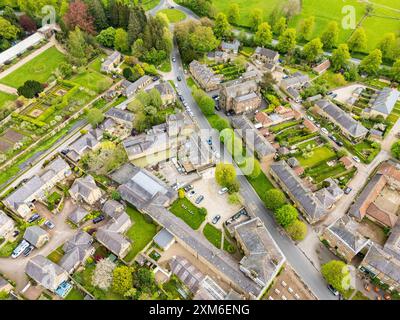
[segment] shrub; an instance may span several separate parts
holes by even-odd
[[[269,189],[265,194],[265,204],[268,209],[274,210],[274,211],[283,206],[286,202],[286,198],[284,194],[281,190],[277,189]]]
[[[41,92],[42,92],[44,88],[42,84],[37,81],[33,80],[27,80],[23,85],[18,88],[18,94],[30,99],[36,96]]]
[[[281,207],[275,211],[275,217],[277,221],[281,226],[285,228],[292,224],[293,223],[298,219],[298,212],[296,208],[291,205],[287,204]]]
[[[304,239],[307,233],[307,226],[304,222],[300,220],[296,220],[286,228],[286,230],[292,239],[296,241],[300,241]]]

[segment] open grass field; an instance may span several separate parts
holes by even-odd
[[[176,23],[185,19],[186,18],[186,14],[181,11],[174,9],[164,9],[158,12],[165,14],[168,18],[171,24],[172,23]]]
[[[111,86],[112,82],[112,80],[104,75],[92,70],[88,70],[88,71],[82,73],[71,79],[72,81],[97,93],[101,93],[102,92],[106,89]]]
[[[25,81],[30,80],[35,80],[44,83],[48,80],[50,76],[57,68],[59,64],[65,61],[65,56],[59,51],[55,47],[51,47],[10,74],[4,78],[0,80],[0,83],[16,88],[20,87]]]
[[[366,1],[352,0],[343,1],[333,0],[302,0],[302,11],[290,21],[289,26],[297,29],[301,20],[310,16],[315,16],[315,27],[310,39],[320,36],[330,21],[335,20],[340,26],[343,18],[342,8],[349,5],[355,7],[356,19],[356,23],[360,22],[365,13]],[[366,53],[374,49],[384,34],[390,32],[398,33],[400,26],[400,3],[398,0],[373,0],[371,1],[375,6],[372,16],[368,17],[361,22],[366,31],[368,39],[368,47]],[[263,19],[267,21],[270,14],[276,6],[285,4],[285,0],[214,0],[213,3],[218,12],[227,12],[231,3],[238,3],[241,15],[238,24],[239,26],[250,27],[250,14],[253,9],[258,8],[262,10],[263,14]],[[346,42],[353,30],[347,30],[340,28],[339,42]]]
[[[177,199],[171,206],[170,211],[175,215],[180,218],[188,224],[192,229],[197,230],[205,219],[206,216],[201,213],[198,207],[195,206],[191,201],[186,198],[181,199]]]
[[[6,105],[7,103],[8,102],[16,100],[17,96],[10,94],[2,92],[0,92],[0,109]]]
[[[323,161],[330,159],[335,156],[335,152],[330,148],[326,146],[322,146],[314,149],[306,155],[302,155],[298,157],[301,166],[305,168],[311,167]]]
[[[142,3],[142,5],[145,10],[149,10],[155,7],[159,4],[160,0],[143,0]]]
[[[132,227],[128,230],[127,235],[132,241],[132,246],[130,251],[124,259],[129,262],[133,260],[140,251],[152,240],[155,235],[158,227],[154,224],[146,221],[143,215],[135,209],[131,207],[127,207],[126,213],[130,216],[133,224]]]

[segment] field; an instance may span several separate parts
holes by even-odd
[[[197,230],[205,219],[205,215],[200,211],[201,210],[189,201],[186,197],[182,199],[178,199],[171,205],[170,211],[175,215],[180,218],[188,224],[192,229]]]
[[[133,241],[132,246],[130,251],[124,259],[129,262],[133,260],[140,251],[152,240],[156,233],[157,226],[154,224],[146,221],[143,215],[135,209],[129,206],[126,211],[130,217],[132,221],[133,225],[128,231],[126,235]]]
[[[315,27],[310,39],[320,36],[330,21],[334,20],[341,26],[342,19],[345,15],[341,13],[344,6],[351,6],[355,8],[356,18],[356,24],[360,22],[365,13],[366,1],[350,0],[345,1],[331,0],[303,0],[301,13],[297,15],[290,21],[289,26],[297,29],[301,20],[310,16],[315,16]],[[368,45],[367,52],[374,48],[385,33],[393,32],[397,34],[400,26],[400,13],[389,8],[400,10],[400,6],[398,0],[374,0],[370,2],[377,4],[376,5],[372,14],[361,22],[366,31],[368,39]],[[238,3],[241,15],[238,24],[239,26],[246,27],[250,27],[250,14],[253,9],[258,8],[262,10],[264,20],[267,21],[270,14],[276,6],[286,3],[284,0],[235,0],[231,1],[227,0],[214,0],[213,3],[217,11],[227,13],[231,3]],[[339,42],[346,42],[352,33],[351,29],[340,28]],[[380,5],[386,6],[390,8],[381,7]]]
[[[100,93],[104,91],[109,87],[110,87],[112,83],[111,79],[95,71],[91,70],[90,70],[80,74],[73,78],[72,77],[72,81],[93,91],[97,93]]]
[[[184,13],[181,11],[174,9],[164,9],[158,12],[165,14],[168,18],[170,23],[175,23],[184,20],[186,17],[185,13]]]
[[[298,157],[301,166],[305,168],[311,167],[321,162],[326,161],[330,159],[335,156],[335,152],[329,147],[325,146],[321,146],[321,147],[316,148],[311,151],[307,154],[302,155]]]
[[[16,100],[17,96],[2,92],[0,92],[0,109],[4,107],[4,106],[7,102]]]
[[[25,81],[30,80],[35,80],[44,83],[48,80],[52,73],[56,70],[58,66],[61,62],[65,61],[65,56],[54,47],[51,47],[10,74],[4,78],[0,80],[0,83],[16,88],[20,87]]]

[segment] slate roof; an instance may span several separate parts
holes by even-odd
[[[328,230],[343,243],[355,254],[357,254],[366,246],[370,244],[370,240],[361,235],[358,231],[359,224],[351,219],[348,215],[344,215],[343,217],[336,220],[333,224],[328,227]]]
[[[86,176],[79,178],[76,179],[70,189],[70,194],[74,196],[76,198],[82,199],[86,201],[94,190],[99,189],[94,179],[91,175],[86,175]]]
[[[134,119],[134,115],[133,113],[128,111],[115,108],[112,108],[106,112],[105,115],[106,117],[110,117],[117,120],[129,123],[132,123]]]
[[[64,256],[60,259],[59,265],[69,273],[73,272],[76,266],[84,263],[89,253],[94,251],[94,247],[92,246],[93,238],[87,233],[81,230],[80,230],[69,240],[65,243],[63,247],[63,251],[65,252]]]
[[[125,209],[124,205],[119,202],[115,200],[111,199],[112,200],[107,200],[104,204],[102,210],[106,215],[110,217],[114,217],[114,218],[121,213],[125,211]]]
[[[54,292],[62,282],[68,280],[68,273],[63,269],[59,266],[48,259],[41,255],[37,255],[28,261],[25,270],[26,274],[42,286]]]
[[[282,79],[281,84],[283,86],[286,88],[294,87],[294,86],[298,87],[302,86],[306,83],[310,81],[310,79],[308,75],[304,75],[300,73],[296,73],[291,76],[285,79]]]
[[[38,226],[34,225],[35,226],[31,226],[26,229],[24,235],[24,239],[34,246],[37,247],[38,242],[40,238],[44,236],[48,236],[48,233],[44,230]]]
[[[383,114],[388,115],[391,113],[400,96],[400,92],[396,89],[388,88],[390,87],[386,87],[379,91],[377,95],[374,99],[371,105],[372,109]]]
[[[239,224],[235,226],[235,235],[240,238],[242,244],[245,248],[246,255],[242,259],[240,262],[241,266],[253,273],[256,277],[264,286],[268,286],[270,284],[284,262],[285,258],[283,254],[277,246],[259,217],[257,217]]]
[[[82,221],[89,213],[88,211],[80,206],[79,205],[76,209],[69,214],[68,219],[72,222],[77,225],[81,223]]]
[[[164,228],[158,232],[154,237],[153,240],[157,245],[163,249],[167,248],[172,241],[174,241],[174,237],[169,231]]]
[[[100,143],[102,136],[103,135],[99,136],[100,132],[99,131],[91,130],[86,134],[82,136],[73,142],[69,147],[70,152],[66,155],[70,158],[75,161],[78,161],[83,153],[89,150],[91,150],[97,147]],[[103,132],[100,129],[101,133]]]
[[[222,76],[220,75],[215,74],[213,70],[206,65],[199,62],[195,60],[193,60],[190,64],[189,66],[192,71],[193,76],[200,82],[208,83],[210,82],[218,84],[222,82]]]
[[[398,220],[398,221],[395,225],[391,230],[391,232],[384,246],[384,249],[394,255],[398,259],[400,260],[400,220]]]
[[[271,170],[275,175],[279,177],[280,183],[284,184],[289,191],[292,196],[302,205],[304,213],[309,217],[310,221],[317,221],[323,218],[328,212],[320,201],[312,192],[308,187],[306,187],[302,181],[289,166],[284,160],[271,164]]]
[[[11,226],[11,227],[15,225],[15,224],[14,220],[7,215],[4,211],[0,210],[0,231],[4,226],[8,225]],[[2,237],[4,235],[0,233],[0,237]]]
[[[100,242],[110,250],[110,251],[119,256],[121,251],[125,246],[130,245],[130,242],[121,234],[107,230],[106,228],[100,228],[96,233],[96,237],[99,242]]]
[[[257,47],[255,51],[255,54],[261,55],[267,57],[267,58],[272,60],[276,59],[277,56],[279,56],[279,53],[275,51],[265,48],[261,47]]]
[[[151,77],[147,75],[144,75],[133,83],[129,84],[130,85],[125,88],[124,94],[129,97],[130,96],[136,93],[140,90],[144,88],[146,85],[146,84],[151,82]]]
[[[355,138],[361,137],[367,135],[368,131],[362,124],[355,120],[347,113],[336,105],[326,100],[318,100],[315,104],[322,110],[332,118],[338,124],[342,127],[342,130],[346,131],[350,135]]]
[[[165,95],[170,95],[175,94],[175,92],[173,88],[169,82],[162,82],[158,84],[153,87],[160,93],[161,97]]]
[[[240,42],[236,39],[234,41],[230,42],[222,41],[221,45],[221,49],[224,50],[230,50],[234,52],[238,52],[240,46]]]
[[[240,116],[235,116],[230,119],[234,128],[237,129],[236,133],[241,136],[241,138],[245,140],[245,143],[257,153],[259,157],[267,156],[275,153],[275,149],[267,139],[255,128],[253,123],[244,115],[238,115]]]
[[[108,71],[109,67],[113,64],[114,64],[115,61],[121,57],[121,55],[118,51],[114,51],[111,55],[108,56],[106,60],[102,63],[101,68],[102,71]]]

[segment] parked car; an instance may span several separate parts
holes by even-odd
[[[340,146],[343,146],[344,145],[342,141],[337,140],[336,143],[337,144]]]
[[[44,225],[50,229],[52,229],[56,226],[55,225],[52,221],[48,220],[46,221],[45,221]]]
[[[220,215],[216,215],[212,220],[212,222],[213,224],[217,224],[221,217]]]
[[[12,253],[11,257],[15,259],[16,258],[20,256],[23,252],[26,249],[30,246],[29,242],[25,241],[27,240],[22,240],[20,244],[16,247]]]
[[[189,197],[193,197],[191,196],[195,195],[196,192],[194,190],[190,190],[188,194]]]
[[[345,194],[349,194],[352,190],[352,188],[348,187],[346,187],[344,191]]]
[[[66,156],[68,154],[69,150],[62,150],[61,153],[62,155]]]
[[[172,62],[176,62],[176,58],[174,56],[172,59]]]
[[[23,256],[25,257],[29,256],[30,253],[34,250],[34,246],[32,245],[28,246],[23,252]]]
[[[27,221],[28,223],[32,223],[41,217],[40,216],[39,214],[35,214],[31,216]]]
[[[160,80],[159,79],[159,77],[157,76],[155,76],[151,79],[154,81]]]
[[[220,104],[216,104],[215,106],[215,110],[220,111],[221,109],[222,108],[218,105]]]
[[[95,224],[99,223],[105,219],[105,216],[103,215],[101,215],[99,216],[94,219],[93,218],[93,223]]]
[[[340,295],[339,294],[339,293],[333,286],[329,285],[328,284],[328,289],[336,296]]]
[[[193,186],[189,184],[190,185],[188,185],[184,187],[184,191],[187,192],[191,191],[193,188]]]
[[[210,137],[207,141],[208,145],[212,145],[212,138]]]
[[[199,204],[204,200],[204,196],[202,195],[200,195],[195,201],[196,204]]]
[[[227,191],[228,193],[228,188],[226,187],[223,188],[218,191],[219,196],[220,195],[222,195],[226,193]]]
[[[226,114],[227,116],[231,116],[234,115],[234,112],[231,110],[227,111]]]
[[[178,81],[181,81],[182,79],[179,75],[177,78]]]
[[[355,162],[360,163],[361,161],[357,156],[353,156],[352,158]]]
[[[326,135],[330,134],[329,133],[327,129],[325,128],[321,128],[321,132]]]
[[[91,228],[93,229],[90,229],[86,232],[90,235],[92,235],[98,230],[95,228]]]
[[[15,230],[12,235],[13,237],[17,237],[20,233],[20,231],[16,230]]]

